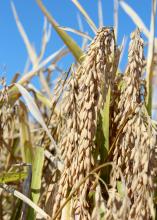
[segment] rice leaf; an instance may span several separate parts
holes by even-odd
[[[45,77],[42,71],[39,72],[39,77],[41,85],[43,87],[44,93],[45,91],[50,100],[52,99],[52,95],[47,81],[45,78]]]
[[[109,150],[109,131],[110,107],[111,90],[110,87],[109,87],[105,102],[104,107],[100,114],[101,126],[99,129],[99,137],[98,142],[100,142],[100,158],[101,164],[104,163],[108,156]],[[101,174],[101,178],[106,182],[110,181],[109,180],[109,167],[105,168],[107,169],[102,169]]]
[[[58,34],[65,44],[69,49],[75,58],[78,62],[81,62],[81,58],[83,55],[83,53],[81,49],[77,44],[65,31],[60,29],[58,24],[52,16],[48,11],[43,4],[41,0],[36,0],[37,3],[40,8],[50,23]]]
[[[28,80],[29,82],[31,78],[35,75],[41,70],[50,62],[57,57],[58,57],[59,54],[63,52],[63,48],[60,49],[54,53],[53,53],[44,60],[38,65],[27,73],[25,73],[25,74],[18,82],[19,84],[23,84],[28,82]]]
[[[33,202],[37,204],[38,200],[39,200],[40,192],[41,182],[42,172],[44,160],[44,148],[40,147],[36,147],[34,150],[35,159],[33,163],[32,170],[32,184],[31,182],[32,196]]]
[[[2,185],[0,182],[0,188],[5,190],[6,192],[10,193],[24,202],[34,209],[39,215],[45,219],[49,220],[51,219],[49,215],[42,209],[34,203],[27,197],[20,192],[11,187],[6,184],[2,183]],[[31,220],[33,220],[32,217]],[[29,219],[31,218],[26,218]]]
[[[123,9],[129,16],[138,28],[140,28],[148,39],[149,37],[149,31],[145,25],[142,20],[136,12],[125,2],[121,0],[122,1],[119,1],[120,4]]]
[[[41,180],[42,176],[42,172],[44,161],[44,148],[40,147],[36,147],[34,150],[35,159],[34,159],[32,167],[32,174],[31,191],[31,195],[32,201],[36,204],[37,204],[40,196]],[[33,209],[29,209],[28,215],[28,219],[33,219],[35,218],[35,214]]]
[[[18,84],[22,84],[21,85],[29,82],[33,76],[37,74],[37,72],[43,69],[47,64],[53,60],[57,59],[58,61],[58,56],[63,53],[63,48],[62,48],[57,51],[49,56],[36,67],[38,68],[33,69],[24,75],[18,82]],[[10,104],[10,105],[14,104],[16,100],[20,97],[20,94],[18,89],[13,83],[8,89],[8,100]],[[40,101],[45,105],[48,107],[50,107],[50,101],[40,93],[40,95],[38,92],[37,96]],[[4,105],[3,104],[3,102],[0,102],[0,106]]]
[[[51,26],[52,25],[48,24],[47,18],[44,17],[44,23],[43,27],[42,40],[40,52],[38,56],[38,62],[39,64],[42,59],[45,53],[47,46],[48,43],[50,39],[51,35]]]
[[[104,107],[101,113],[102,119],[102,127],[105,140],[105,146],[104,146],[108,153],[109,147],[109,125],[110,119],[109,121],[110,115],[110,106],[111,90],[109,86],[108,92],[106,97],[106,101],[104,105]]]
[[[68,27],[64,27],[60,26],[59,28],[63,30],[68,31],[70,32],[78,35],[91,41],[92,39],[89,35],[81,31],[73,29],[73,28]]]
[[[21,35],[25,44],[29,57],[30,58],[33,65],[35,65],[37,60],[37,57],[35,52],[34,49],[29,41],[28,37],[18,17],[18,15],[14,4],[11,0],[11,5],[14,17],[15,18],[16,24]]]
[[[125,194],[123,185],[121,181],[117,181],[117,188],[119,195],[120,193],[121,198],[124,198]]]
[[[28,121],[27,111],[25,106],[24,103],[20,102],[20,109],[19,114],[20,122],[19,120],[20,128],[20,141],[21,151],[23,159],[23,162],[30,163],[32,163],[33,150],[32,147],[30,131]]]
[[[79,0],[72,0],[72,1],[76,6],[78,9],[82,14],[85,18],[87,22],[95,34],[96,32],[97,34],[97,28],[92,20],[89,16],[88,14],[82,6],[78,1]]]
[[[111,91],[110,87],[109,87],[105,102],[104,107],[101,111],[99,117],[99,122],[97,127],[96,138],[96,150],[94,153],[94,157],[95,159],[99,156],[97,155],[100,154],[100,163],[103,164],[107,158],[108,157],[109,147],[109,123],[110,105]],[[102,169],[101,173],[101,177],[105,182],[109,180],[109,168],[104,168],[106,169]]]
[[[28,87],[33,93],[35,93],[36,98],[46,107],[49,109],[51,106],[51,101],[47,98],[38,90],[31,84],[29,84]]]
[[[115,38],[117,41],[118,29],[118,0],[114,0],[114,26]]]
[[[147,66],[146,70],[147,74],[147,80],[146,78],[147,84],[147,95],[146,99],[147,109],[150,116],[151,116],[152,108],[152,87],[153,69],[153,58],[154,54],[155,32],[155,24],[156,10],[157,2],[156,0],[152,0],[152,7],[151,20],[150,31],[149,40],[148,49],[147,62]]]
[[[32,115],[38,122],[43,128],[46,132],[48,136],[52,142],[52,143],[56,145],[48,129],[40,112],[32,97],[25,88],[21,85],[17,83],[15,83],[15,85],[18,89],[22,95],[30,112]]]
[[[26,178],[27,176],[27,172],[4,172],[0,174],[0,183],[7,183],[11,182],[20,181]]]
[[[102,0],[98,0],[98,17],[99,23],[99,27],[103,27],[103,13],[102,4]]]

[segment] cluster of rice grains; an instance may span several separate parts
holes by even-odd
[[[77,81],[75,77],[75,75],[71,75],[70,79],[68,83],[67,90],[64,95],[63,100],[62,106],[61,107],[61,111],[63,111],[62,115],[66,118],[64,126],[62,129],[64,131],[59,144],[60,148],[61,159],[63,160],[64,164],[64,168],[58,183],[58,191],[53,209],[53,217],[56,213],[56,212],[60,206],[64,203],[68,195],[68,192],[71,187],[72,189],[73,181],[74,183],[72,176],[72,161],[75,154],[75,150],[78,145],[78,134],[79,136],[78,129],[78,124],[77,105],[76,101],[77,95]],[[66,214],[65,213],[61,214],[66,216]]]
[[[144,92],[144,85],[141,76],[145,63],[143,53],[143,40],[141,39],[139,30],[136,30],[131,36],[128,59],[128,65],[123,80],[123,87],[121,91],[120,99],[118,106],[119,113],[115,118],[115,123],[117,123],[117,130],[122,128],[117,141],[116,142],[113,157],[113,165],[114,169],[112,170],[110,183],[112,187],[109,194],[109,198],[107,204],[108,209],[106,215],[106,219],[151,219],[155,216],[154,209],[153,200],[154,186],[155,188],[154,180],[156,169],[157,137],[157,131],[146,111],[144,104],[145,93]],[[121,186],[123,193],[119,194],[117,188],[118,181],[121,181]]]
[[[97,125],[97,119],[100,108],[103,106],[108,87],[114,77],[116,68],[113,65],[117,53],[115,43],[113,28],[101,28],[91,44],[83,62],[74,75],[75,75],[74,80],[71,81],[71,88],[69,98],[63,110],[65,115],[67,114],[66,126],[65,134],[60,144],[60,146],[64,163],[64,170],[58,185],[58,193],[53,210],[53,217],[56,211],[63,203],[67,196],[68,190],[74,189],[81,180],[88,175],[89,172],[93,169],[95,162],[92,153],[95,148],[95,137]],[[88,202],[88,195],[92,182],[92,178],[88,178],[80,187],[73,197],[71,215],[77,215],[79,219],[90,219],[90,210],[91,208]]]
[[[150,219],[155,216],[153,201],[155,184],[154,179],[156,172],[157,134],[157,130],[147,113],[145,106],[145,82],[142,78],[142,74],[145,66],[145,61],[143,53],[143,42],[138,29],[131,34],[131,39],[128,58],[128,65],[124,74],[119,77],[116,75],[120,52],[115,43],[114,32],[112,28],[106,27],[98,30],[97,34],[84,57],[82,64],[73,72],[68,80],[67,85],[68,90],[64,91],[61,103],[61,109],[64,122],[59,143],[61,158],[64,163],[63,171],[57,185],[57,193],[54,204],[52,217],[56,217],[56,213],[66,200],[71,192],[75,191],[70,201],[70,215],[71,219],[75,219],[86,220],[93,219],[93,213],[99,219],[97,212],[94,207],[94,202],[89,199],[89,194],[93,189],[93,185],[95,181],[94,175],[88,178],[75,190],[78,185],[98,164],[97,158],[93,156],[96,149],[96,133],[100,111],[104,105],[109,86],[111,87],[110,132],[110,143],[113,147],[110,157],[113,163],[112,169],[110,175],[110,180],[108,188],[108,196],[104,195],[100,195],[103,186],[98,184],[99,194],[105,205],[105,209],[104,213],[105,219]],[[56,218],[64,220],[67,215],[66,206]]]
[[[8,99],[8,88],[6,85],[5,79],[1,78],[3,79],[0,79],[0,85],[2,88],[1,92],[0,93],[0,154],[3,158],[4,155],[4,161],[2,157],[1,159],[0,168],[0,172],[1,170],[5,170],[4,167],[7,167],[9,162],[9,161],[6,162],[5,158],[5,154],[8,155],[8,159],[10,159],[10,154],[12,150],[13,134],[14,134],[16,117],[15,115],[16,110],[17,110],[15,105],[13,106],[10,105]],[[3,153],[1,152],[4,151]]]
[[[0,163],[0,173],[2,173],[9,168],[12,164],[16,162],[16,160],[14,156],[12,156],[13,147],[14,143],[14,136],[17,120],[16,114],[17,109],[15,105],[13,106],[10,105],[8,99],[8,88],[6,85],[5,79],[3,78],[1,79],[0,80],[0,87],[2,88],[0,94],[0,158],[1,156]],[[13,207],[15,206],[15,202],[12,199],[9,194],[5,192],[1,193],[2,191],[0,188],[0,198],[1,200],[0,213],[4,212],[3,213],[3,219],[9,219],[12,212]]]
[[[78,144],[77,160],[76,165],[76,179],[80,182],[93,168],[95,164],[94,159],[92,153],[95,148],[95,137],[97,125],[98,114],[104,103],[106,97],[108,87],[113,79],[115,73],[113,65],[115,58],[116,50],[114,37],[114,33],[112,28],[103,28],[99,30],[97,35],[94,40],[91,44],[88,52],[82,65],[78,71],[79,78],[78,81],[79,89],[78,94],[79,116],[79,128],[80,136]],[[80,186],[78,194],[79,196],[77,205],[78,207],[78,214],[80,217],[80,219],[90,219],[90,212],[91,208],[89,205],[87,197],[92,183],[92,179],[88,178],[84,184]]]

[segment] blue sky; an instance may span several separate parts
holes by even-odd
[[[0,76],[5,75],[8,83],[16,72],[22,73],[24,69],[26,61],[28,57],[27,52],[25,46],[16,26],[16,25],[11,8],[10,0],[1,0],[0,9]],[[22,23],[30,40],[35,47],[37,52],[39,52],[40,48],[42,32],[43,22],[44,21],[43,16],[35,1],[36,0],[13,0],[17,10],[20,20]],[[79,13],[77,9],[73,4],[71,0],[45,0],[44,3],[53,16],[58,22],[62,26],[66,26],[74,28],[79,29],[77,17]],[[147,27],[149,28],[151,8],[151,0],[126,0],[126,2],[133,7],[143,20]],[[119,6],[119,21],[118,44],[122,41],[124,35],[129,37],[131,31],[133,31],[136,27],[135,25],[124,11]],[[113,0],[102,0],[103,9],[104,25],[107,26],[113,26]],[[97,6],[98,0],[80,0],[80,2],[84,7],[87,11],[97,26],[98,26]],[[63,46],[63,44],[53,29],[52,30],[51,39],[48,45],[45,57],[51,54]],[[68,55],[63,61],[59,63],[60,67],[67,70],[70,65],[72,61],[72,57]],[[82,19],[84,28],[91,36],[94,36],[92,32],[82,16],[80,15]],[[82,38],[73,34],[69,34],[81,45]],[[127,46],[122,63],[123,68],[125,67],[127,60]]]

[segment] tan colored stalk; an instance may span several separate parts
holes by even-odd
[[[146,100],[147,108],[150,116],[152,113],[152,82],[153,75],[154,61],[154,57],[155,39],[155,24],[156,14],[157,2],[156,0],[152,0],[152,5],[151,22],[150,28],[149,43],[148,51],[147,68],[146,67],[147,75],[147,95]]]

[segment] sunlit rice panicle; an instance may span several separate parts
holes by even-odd
[[[140,38],[140,33],[138,29],[136,30],[131,35],[131,40],[129,49],[128,60],[128,65],[126,71],[126,72],[123,78],[121,92],[118,105],[118,109],[119,113],[116,116],[114,122],[117,123],[117,129],[121,129],[120,128],[124,123],[128,116],[128,114],[130,114],[134,113],[136,108],[138,109],[141,105],[144,100],[144,98],[141,94],[142,89],[141,86],[141,75],[143,70],[144,64],[143,45],[143,41],[141,37]],[[115,157],[119,155],[115,153],[114,156]],[[115,152],[117,151],[117,148],[115,148]],[[128,131],[129,133],[129,127],[128,129],[127,133]]]
[[[14,142],[13,143],[13,139],[15,128],[16,126],[17,128],[17,117],[18,119],[17,112],[17,106],[13,105],[10,105],[8,99],[8,88],[6,85],[5,79],[3,77],[0,81],[1,90],[0,93],[0,174],[1,174],[10,168],[12,164],[15,159],[12,154]],[[3,215],[1,215],[3,219],[8,219],[10,218],[12,214],[12,210],[15,204],[14,202],[15,202],[9,194],[5,192],[3,194],[1,188],[0,191],[1,202],[0,209],[1,214],[3,209]]]
[[[119,126],[123,123],[127,113],[131,110],[133,110],[136,105],[142,103],[140,102],[144,101],[144,97],[142,95],[142,91],[141,84],[142,82],[141,77],[145,63],[143,48],[144,44],[143,39],[141,38],[139,29],[137,29],[131,34],[131,38],[128,55],[128,65],[124,75],[122,84],[120,100],[118,104],[119,114],[117,114],[115,118],[115,122],[118,122]]]
[[[68,164],[71,164],[72,160],[71,162],[72,153],[74,149],[78,142],[78,105],[77,101],[78,91],[78,85],[76,73],[72,73],[69,80],[66,92],[63,95],[63,104],[61,105],[62,113],[62,114],[65,119],[65,127],[63,127],[64,131],[64,133],[61,138],[60,144],[61,156],[63,160],[65,165],[68,166]]]
[[[9,137],[12,135],[14,127],[14,120],[17,118],[15,113],[16,109],[15,105],[11,106],[8,101],[8,88],[4,79],[1,79],[0,81],[2,88],[1,92],[0,93],[0,153],[2,149],[8,153],[8,151],[7,146],[9,148],[12,146],[8,145],[9,143]],[[1,169],[2,164],[2,160],[0,166]],[[5,161],[3,162],[5,163]],[[5,165],[7,164],[3,164]]]
[[[127,211],[127,218],[132,219],[150,219],[155,214],[154,211],[153,198],[155,187],[154,183],[154,179],[156,175],[157,153],[157,132],[155,126],[147,114],[144,106],[136,108],[134,114],[128,121],[124,127],[117,141],[116,147],[114,153],[114,159],[113,159],[115,166],[120,169],[124,177],[125,182],[125,186],[127,190],[126,196],[130,199],[125,208]],[[111,173],[112,177],[111,180],[111,184],[115,190],[116,188],[116,181],[119,180],[120,176],[115,167]],[[117,205],[115,212],[118,216],[119,207]],[[110,213],[112,216],[113,210],[113,204],[110,208]],[[118,219],[117,217],[113,219]]]
[[[67,88],[67,90],[64,95],[63,100],[62,106],[61,108],[63,112],[62,114],[65,118],[65,126],[63,127],[64,133],[63,133],[59,144],[61,157],[63,161],[64,165],[63,173],[61,175],[58,185],[58,190],[53,209],[53,217],[58,209],[63,203],[67,197],[68,195],[68,189],[69,191],[71,187],[72,188],[73,181],[73,177],[71,172],[71,168],[76,149],[78,146],[78,135],[79,137],[78,128],[78,118],[77,113],[78,115],[77,106],[77,101],[76,103],[77,95],[77,87],[78,87],[77,83],[77,79],[75,73],[73,73],[70,77]]]
[[[130,201],[126,203],[125,208],[121,213],[125,213],[125,219],[150,219],[155,216],[153,203],[154,185],[154,178],[156,173],[157,145],[157,134],[156,129],[146,111],[144,104],[144,97],[141,93],[143,88],[141,86],[141,75],[144,64],[143,51],[143,43],[140,37],[140,31],[136,30],[131,37],[131,42],[129,52],[129,62],[124,80],[124,88],[121,93],[119,105],[119,114],[117,118],[119,122],[118,129],[122,128],[115,146],[113,160],[114,166],[121,170],[124,179],[126,190],[126,196]],[[119,211],[123,205],[118,206],[115,202],[110,205],[108,201],[109,209],[107,219],[123,219],[120,216]],[[116,169],[114,168],[111,173],[111,179],[110,181],[113,188],[117,192],[116,183],[120,176]],[[116,213],[116,218],[113,214]],[[115,201],[116,197],[112,200]]]
[[[77,100],[79,108],[79,127],[80,137],[78,143],[78,151],[76,154],[75,164],[74,167],[76,167],[76,174],[75,172],[76,183],[79,183],[91,170],[94,166],[95,162],[92,153],[95,148],[95,136],[97,124],[97,118],[99,110],[103,107],[103,104],[105,100],[108,88],[113,78],[115,73],[113,64],[115,59],[115,47],[114,33],[112,28],[100,28],[97,34],[90,46],[83,63],[78,70],[78,74],[79,78],[78,83],[79,88],[78,91],[78,98]],[[77,209],[76,213],[80,216],[80,219],[90,219],[89,205],[87,199],[88,190],[89,190],[92,182],[89,178],[80,188],[78,194],[78,201],[76,201],[76,205]]]
[[[98,31],[97,35],[91,44],[87,53],[84,61],[75,74],[78,80],[78,85],[76,85],[76,80],[70,81],[71,90],[64,93],[64,96],[67,100],[63,106],[63,110],[65,117],[67,116],[65,125],[66,127],[65,132],[60,144],[61,155],[65,165],[65,168],[59,182],[59,187],[54,208],[54,215],[62,198],[66,198],[68,188],[73,186],[72,184],[76,186],[78,182],[88,174],[94,165],[94,160],[91,152],[94,150],[95,146],[94,142],[97,123],[97,116],[98,112],[103,106],[108,87],[113,79],[116,69],[114,65],[116,51],[113,28],[102,28]],[[77,209],[75,213],[78,213],[82,219],[90,219],[89,208],[87,201],[87,192],[91,184],[91,181],[87,180],[85,184],[80,187],[74,207],[74,209]]]
[[[66,198],[68,188],[73,186],[72,184],[76,186],[90,171],[94,165],[94,161],[92,153],[95,147],[94,141],[97,123],[97,114],[101,107],[102,108],[109,85],[114,77],[116,67],[114,65],[116,51],[113,28],[102,28],[98,30],[97,35],[91,44],[83,62],[75,74],[78,81],[78,83],[75,78],[70,82],[71,90],[64,93],[64,96],[67,101],[63,102],[63,111],[66,118],[67,115],[65,126],[65,132],[60,144],[61,155],[65,165],[65,168],[59,182],[59,187],[53,212],[54,214],[61,203],[61,199]],[[85,184],[80,187],[74,207],[73,213],[80,215],[81,219],[90,219],[89,208],[87,201],[86,202],[87,192],[91,184],[91,181],[87,180]]]

